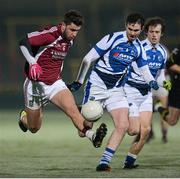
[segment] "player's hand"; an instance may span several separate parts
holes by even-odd
[[[158,90],[159,88],[159,87],[158,83],[154,80],[153,80],[149,82],[149,86],[155,90]]]
[[[172,84],[170,80],[167,80],[163,81],[163,86],[166,90],[170,91],[172,87]]]
[[[42,69],[36,62],[35,64],[31,64],[29,70],[29,74],[30,78],[34,80],[38,80],[40,76],[42,73]]]
[[[68,89],[72,92],[74,92],[78,90],[79,90],[79,89],[82,85],[82,84],[76,81],[72,82],[71,84],[67,84]]]

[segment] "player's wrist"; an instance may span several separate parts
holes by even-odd
[[[31,65],[37,64],[37,62],[33,56],[32,58],[30,58],[27,60],[30,66]]]

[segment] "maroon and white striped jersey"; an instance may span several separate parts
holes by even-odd
[[[58,24],[60,25],[49,27],[51,28],[46,28],[41,31],[37,31],[33,32],[27,34],[29,44],[31,45],[31,49],[37,63],[41,66],[43,73],[40,77],[38,81],[44,82],[45,84],[49,85],[53,84],[56,80],[61,79],[62,71],[64,60],[67,54],[70,47],[72,46],[73,42],[65,39],[62,36],[61,28],[61,24]],[[26,68],[25,72],[28,78],[30,78],[28,73],[29,69],[29,68]],[[26,66],[27,67],[27,63]]]

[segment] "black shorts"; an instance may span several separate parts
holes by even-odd
[[[169,91],[168,102],[168,106],[178,108],[180,109],[180,89],[178,89],[172,88],[170,92]]]

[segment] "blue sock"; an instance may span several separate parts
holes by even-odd
[[[115,152],[114,150],[109,148],[105,148],[105,150],[101,158],[100,163],[101,164],[107,164],[107,166],[110,162]]]
[[[124,160],[124,165],[129,166],[134,165],[135,161],[136,161],[137,155],[136,155],[129,153],[128,154],[126,157],[125,162]]]

